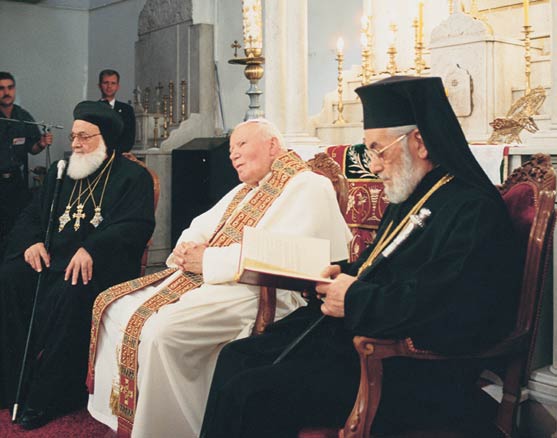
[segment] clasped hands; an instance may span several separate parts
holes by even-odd
[[[79,248],[73,256],[65,270],[64,280],[67,281],[71,278],[71,284],[76,285],[81,274],[83,284],[86,285],[92,279],[93,271],[93,260],[89,253],[83,248]],[[24,253],[24,260],[37,272],[42,272],[42,262],[48,269],[50,266],[50,257],[43,242],[39,242],[29,247]]]
[[[209,246],[205,243],[198,243],[190,241],[188,242],[182,242],[175,247],[173,251],[174,262],[182,271],[200,274],[203,272],[203,259],[204,251]]]
[[[342,273],[339,265],[329,265],[322,273],[323,277],[334,279],[332,283],[319,283],[316,285],[317,297],[322,300],[321,310],[323,314],[334,317],[344,317],[345,315],[344,301],[347,290],[357,278]]]

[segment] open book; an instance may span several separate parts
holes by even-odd
[[[330,263],[330,241],[325,239],[312,238],[272,233],[250,227],[244,227],[239,269],[237,275],[237,281],[241,283],[274,287],[282,289],[302,291],[313,289],[318,282],[331,282],[331,279],[321,277],[321,273]]]

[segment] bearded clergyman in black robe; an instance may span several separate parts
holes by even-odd
[[[48,253],[43,243],[56,183],[57,163],[50,168],[41,191],[19,217],[10,236],[5,259],[0,269],[0,404],[4,409],[14,402],[37,281],[40,272],[42,276],[24,383],[19,401],[24,408],[19,423],[26,429],[38,428],[55,417],[84,405],[87,394],[85,384],[92,305],[98,293],[113,285],[139,276],[142,254],[154,228],[153,180],[147,170],[118,153],[116,142],[124,125],[119,115],[101,102],[84,101],[75,106],[71,140],[72,152],[65,177],[61,184],[58,204],[53,216],[51,244]]]
[[[215,371],[201,435],[205,438],[295,438],[302,427],[342,427],[356,399],[360,374],[359,358],[352,344],[353,335],[361,335],[379,338],[412,338],[417,348],[448,353],[465,353],[494,343],[507,334],[513,326],[520,283],[520,260],[510,219],[500,195],[473,157],[457,119],[449,104],[440,78],[391,77],[357,89],[363,105],[365,143],[370,159],[370,170],[378,175],[384,183],[384,194],[390,202],[373,243],[354,264],[330,266],[325,273],[335,280],[315,288],[323,301],[298,310],[269,328],[263,335],[231,343],[222,350]],[[481,367],[477,362],[423,361],[402,358],[384,360],[382,397],[373,426],[374,433],[396,433],[396,427],[428,424],[433,421],[464,422],[472,407],[472,395]],[[412,234],[387,258],[377,261],[384,250],[409,220],[410,215],[418,213],[424,207],[432,212],[423,229]],[[323,314],[328,316],[277,364],[272,363],[294,339]]]

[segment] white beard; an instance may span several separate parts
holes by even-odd
[[[413,193],[419,183],[425,175],[413,168],[412,158],[408,150],[407,143],[403,145],[402,158],[400,163],[394,171],[391,180],[391,185],[389,188],[385,184],[384,191],[390,203],[396,204],[401,203],[407,200],[409,196]]]
[[[67,171],[67,175],[76,180],[82,179],[90,175],[98,169],[105,160],[107,149],[102,138],[99,145],[94,151],[86,154],[78,154],[74,152],[70,157]]]

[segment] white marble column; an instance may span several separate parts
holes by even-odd
[[[265,46],[264,55],[266,59],[265,76],[265,111],[267,118],[275,122],[282,132],[289,146],[318,144],[319,140],[308,135],[308,9],[307,0],[265,0]]]

